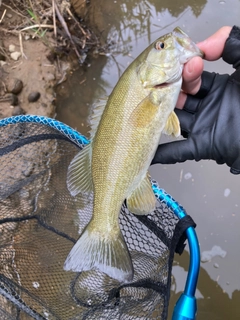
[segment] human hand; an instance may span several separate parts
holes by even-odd
[[[193,58],[185,64],[183,71],[183,79],[182,90],[180,93],[176,107],[180,109],[183,108],[187,98],[187,94],[195,95],[199,90],[201,86],[201,77],[203,70],[204,65],[202,58],[197,56]],[[221,57],[224,47],[226,41],[231,31],[232,27],[226,26],[221,28],[215,33],[211,36],[205,40],[197,44],[197,45],[205,54],[204,58],[209,61],[217,60]]]
[[[182,91],[178,99],[176,112],[179,118],[183,136],[188,139],[160,145],[158,148],[152,163],[170,163],[183,162],[187,160],[191,160],[212,159],[221,164],[225,163],[231,167],[231,172],[236,174],[240,172],[240,67],[240,29],[236,27],[223,27],[210,37],[197,45],[203,50],[207,60],[216,60],[222,56],[225,61],[234,65],[237,70],[231,76],[227,75],[220,75],[213,73],[203,72],[203,62],[201,58],[195,57],[186,64],[183,73],[183,80]]]

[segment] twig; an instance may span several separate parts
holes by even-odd
[[[20,49],[22,57],[25,57],[23,58],[27,59],[27,56],[24,54],[22,40],[22,35],[20,31],[19,33],[19,37]]]
[[[20,30],[20,32],[31,29],[38,27],[39,28],[49,28],[53,29],[54,27],[53,25],[49,25],[45,24],[47,25],[43,24],[34,24],[36,25],[29,26],[24,28]]]
[[[5,15],[7,10],[5,9],[0,20],[0,24],[4,18]]]
[[[70,16],[74,19],[75,23],[76,23],[83,34],[85,36],[86,36],[86,32],[84,30],[81,26],[80,24],[73,15],[69,8],[66,8],[66,9]]]
[[[4,3],[1,4],[6,7],[18,15],[22,16],[22,17],[26,18],[24,15],[15,10],[11,7],[7,5]]]
[[[55,9],[59,20],[62,25],[62,26],[70,40],[73,46],[75,52],[78,58],[81,59],[81,57],[72,38],[67,26],[67,25],[59,10],[56,2],[54,2],[55,6]]]
[[[54,35],[56,39],[57,36],[56,23],[55,8],[55,0],[52,0],[52,5],[53,15],[53,19],[54,31]]]
[[[71,42],[73,41],[71,35],[69,31],[66,23],[60,12],[56,3],[57,2],[54,2],[55,6],[55,8],[58,18],[64,29],[67,35],[71,41]]]
[[[8,33],[17,34],[19,34],[19,31],[15,30],[11,30],[4,28],[1,27],[1,31]]]

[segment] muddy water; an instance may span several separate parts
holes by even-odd
[[[98,6],[91,10],[97,15],[93,18],[97,25],[98,17],[105,17],[99,19],[99,27],[103,36],[109,40],[108,54],[103,54],[89,60],[86,68],[75,72],[67,83],[63,83],[60,89],[58,108],[58,118],[86,135],[87,129],[87,120],[92,104],[98,98],[109,94],[116,83],[119,77],[132,60],[151,42],[160,35],[169,32],[176,26],[180,26],[196,41],[202,40],[213,33],[223,25],[239,24],[240,10],[240,0],[221,1],[217,0],[173,1],[169,0],[157,1],[120,1],[108,0],[97,2]],[[166,166],[156,165],[151,168],[151,174],[158,181],[160,185],[185,207],[197,224],[197,232],[202,252],[211,250],[214,246],[218,246],[226,253],[226,257],[213,256],[211,260],[201,264],[201,270],[197,293],[198,303],[198,320],[240,319],[240,252],[239,248],[240,238],[240,177],[231,175],[225,165],[219,166],[210,161],[200,161]],[[173,269],[174,283],[172,290],[172,298],[169,310],[171,316],[173,305],[183,288],[188,266],[188,249],[180,258],[176,258],[175,265]],[[205,64],[206,70],[222,73],[231,73],[233,69],[222,61]]]

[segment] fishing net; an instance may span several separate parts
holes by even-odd
[[[0,127],[0,167],[1,171],[0,184],[0,319],[131,319],[166,319],[169,299],[173,257],[176,250],[181,253],[184,241],[183,232],[189,225],[182,226],[180,221],[169,208],[159,200],[155,212],[147,216],[136,216],[130,213],[124,204],[119,218],[121,229],[130,252],[134,268],[134,277],[131,283],[123,284],[96,270],[78,273],[64,271],[63,267],[66,257],[91,217],[91,200],[80,195],[73,198],[66,187],[66,174],[70,162],[83,146],[74,142],[72,137],[61,131],[39,123],[16,123]]]

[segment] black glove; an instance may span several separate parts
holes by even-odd
[[[237,69],[231,76],[227,75],[221,75],[207,72],[203,72],[202,77],[202,84],[198,93],[194,97],[189,94],[183,110],[175,110],[179,118],[183,137],[188,139],[164,144],[159,146],[152,162],[152,164],[156,163],[171,164],[188,160],[193,160],[210,159],[214,160],[219,164],[226,164],[231,167],[230,171],[235,174],[240,174],[240,33],[238,28],[234,27],[231,32],[229,37],[226,42],[222,56],[225,61],[232,64]]]

